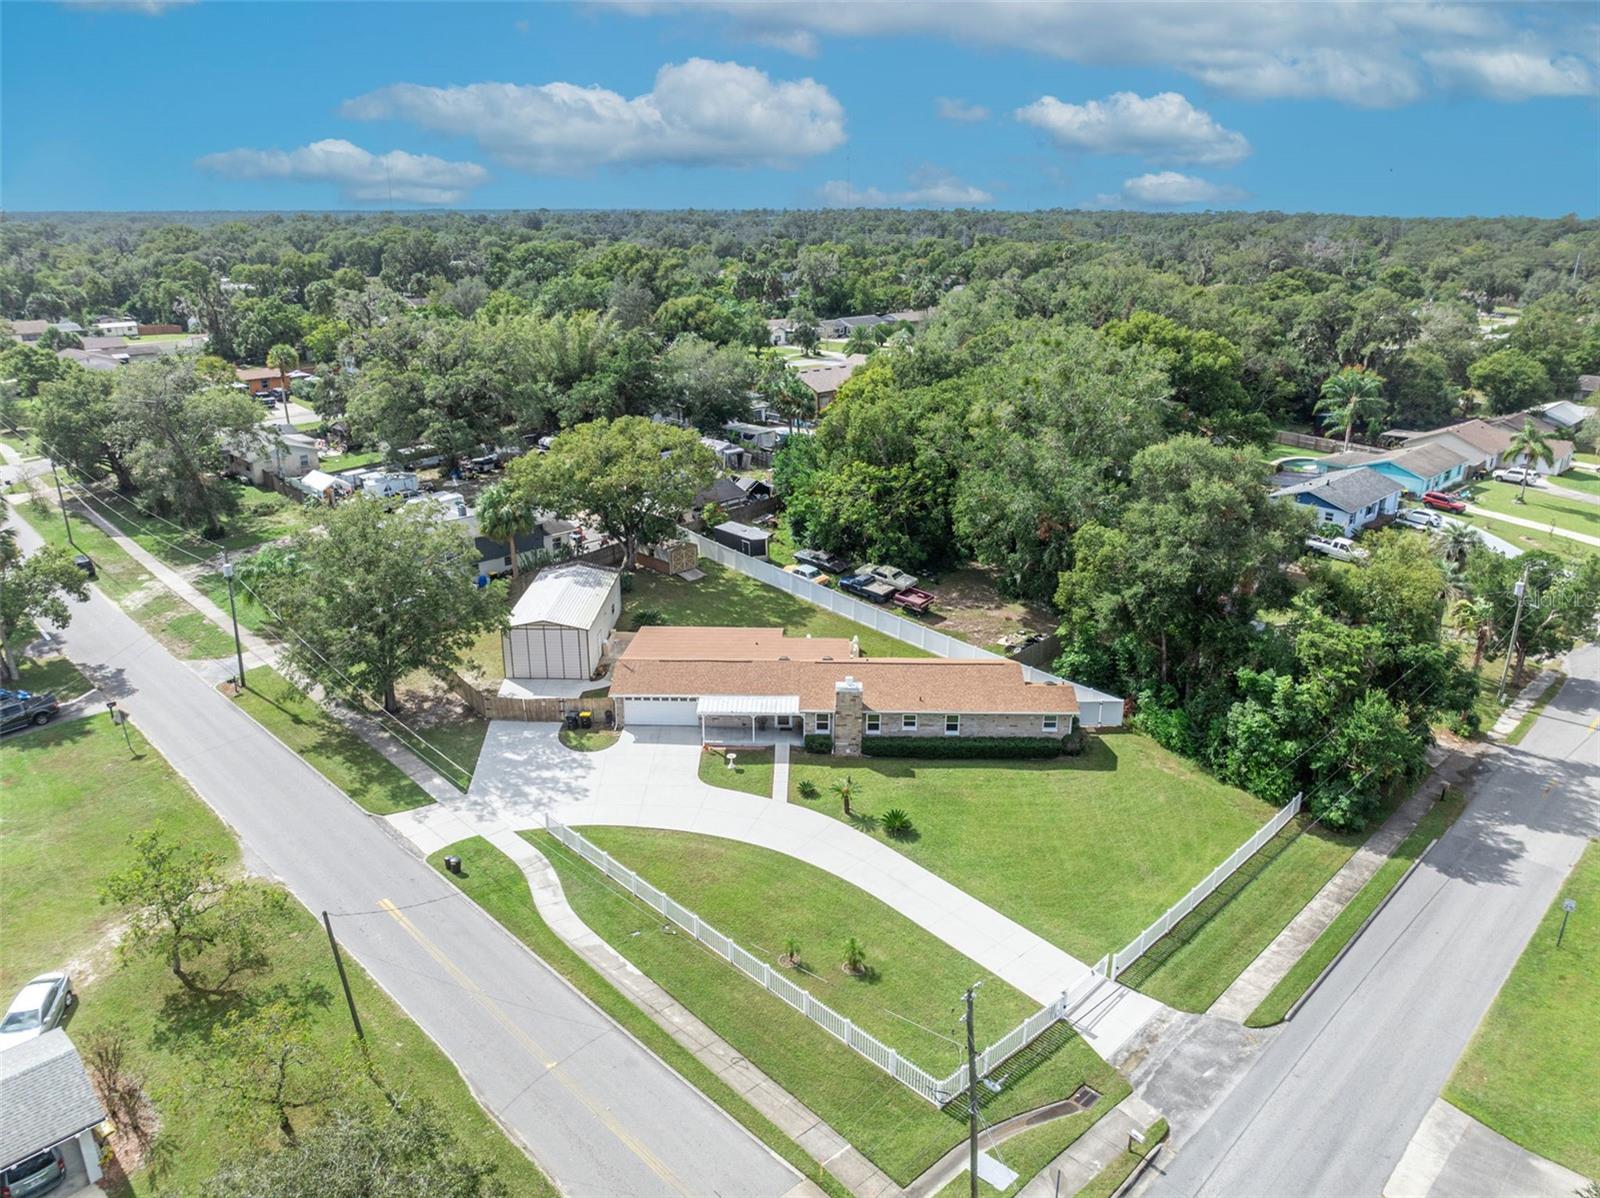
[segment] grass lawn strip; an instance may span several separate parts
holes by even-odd
[[[611,984],[549,928],[535,908],[526,878],[515,862],[478,836],[441,848],[427,860],[444,877],[456,885],[605,1014],[796,1169],[834,1198],[852,1198],[852,1194],[786,1135]],[[445,872],[442,864],[446,855],[458,856],[464,864],[461,875]]]
[[[137,758],[130,760],[121,732],[100,721],[73,721],[0,745],[0,786],[7,832],[0,844],[0,987],[8,995],[30,975],[71,963],[80,997],[68,1030],[80,1045],[97,1031],[116,1025],[128,1030],[131,1063],[162,1120],[162,1168],[135,1173],[125,1194],[191,1193],[225,1158],[258,1139],[271,1143],[276,1133],[242,1125],[221,1099],[215,1080],[230,1067],[211,1046],[212,1031],[240,997],[201,1004],[188,1003],[165,965],[140,956],[119,968],[110,942],[120,915],[96,901],[101,881],[125,863],[128,834],[156,826],[187,847],[220,852],[237,867],[239,852],[229,832],[131,725]],[[347,958],[351,986],[364,1024],[373,1077],[391,1091],[429,1099],[472,1155],[493,1159],[511,1193],[553,1197],[555,1189],[476,1103],[454,1066],[361,969]],[[241,995],[279,991],[308,997],[313,1039],[320,1055],[332,1058],[348,1049],[351,1027],[321,926],[293,901],[266,932],[270,968],[242,985]],[[377,1106],[384,1101],[380,1088],[358,1072],[353,1075],[354,1098]],[[34,864],[49,860],[52,884],[40,887]]]
[[[1392,854],[1245,1020],[1248,1027],[1266,1027],[1282,1021],[1290,1007],[1299,999],[1351,939],[1381,902],[1393,891],[1413,862],[1452,825],[1466,804],[1460,792],[1450,788],[1443,799],[1428,810],[1409,835],[1396,847]]]
[[[247,670],[247,689],[233,698],[235,703],[369,813],[384,815],[425,805],[434,801],[420,786],[321,706],[270,667],[262,666]]]
[[[774,750],[742,748],[732,750],[735,761],[732,770],[727,767],[727,750],[708,748],[701,755],[698,770],[700,780],[710,785],[749,794],[763,798],[771,798],[774,781]]]
[[[1012,1198],[1097,1121],[1121,1100],[1102,1098],[1093,1108],[1039,1125],[991,1147],[980,1149],[1010,1168],[1017,1174],[1016,1180],[1003,1190],[996,1189],[980,1177],[977,1192],[984,1198]],[[964,1171],[937,1191],[936,1198],[959,1198],[970,1193],[970,1177]]]
[[[1205,1012],[1366,840],[1369,832],[1333,833],[1300,816],[1293,820],[1160,941],[1120,976],[1119,980],[1180,1010]]]
[[[1511,746],[1519,745],[1549,704],[1556,696],[1566,681],[1566,674],[1558,671],[1555,677],[1506,737],[1504,743]]]
[[[776,962],[788,934],[800,939],[802,966],[790,979],[936,1075],[954,1067],[961,1055],[958,1016],[960,991],[983,976],[981,969],[868,895],[801,861],[751,846],[688,834],[596,827],[596,841],[754,953]],[[965,1135],[965,1109],[936,1109],[686,935],[663,929],[664,920],[543,832],[525,834],[553,863],[573,909],[588,926],[901,1184],[909,1183]],[[984,1095],[983,1117],[991,1123],[1068,1096],[1085,1082],[1109,1097],[1099,1110],[1110,1109],[1127,1091],[1126,1082],[1062,1023],[991,1075],[1003,1088]],[[989,1043],[1037,1007],[1032,1000],[991,978],[978,1005],[978,1043]],[[839,968],[840,945],[847,934],[859,937],[876,972],[868,978],[852,978]]]
[[[1080,1190],[1074,1198],[1110,1198],[1131,1174],[1136,1166],[1167,1138],[1168,1126],[1166,1120],[1160,1119],[1145,1133],[1145,1142],[1132,1151],[1126,1150],[1108,1165],[1087,1185]]]
[[[94,687],[69,660],[63,657],[52,655],[41,658],[33,657],[18,657],[19,678],[15,687],[35,693],[53,693],[64,704],[89,692]]]
[[[1584,492],[1600,498],[1600,475],[1591,470],[1572,469],[1550,480],[1551,485]]]
[[[90,555],[97,569],[96,585],[174,655],[186,660],[214,659],[233,653],[233,638],[170,591],[82,513],[72,510],[68,516],[72,529],[72,544],[68,542],[59,511],[53,507],[40,509],[25,503],[12,507],[47,543]]]
[[[640,610],[659,611],[665,624],[694,626],[783,627],[790,636],[858,637],[862,654],[871,657],[927,657],[927,651],[831,612],[750,577],[701,558],[699,568],[706,576],[695,582],[643,570],[634,573],[632,588],[624,597],[624,608],[618,627],[628,632],[636,628],[635,615]]]
[[[791,755],[790,801],[845,821],[832,785],[849,777],[854,785],[855,826],[1086,962],[1122,947],[1253,834],[1274,813],[1272,806],[1206,776],[1201,770],[1139,735],[1121,733],[1090,738],[1083,756],[1006,762],[867,758],[849,760],[799,753]],[[875,819],[894,806],[910,815],[915,832],[904,838],[886,837]],[[817,788],[816,799],[801,798],[807,781]]]
[[[1589,1177],[1600,1177],[1600,1102],[1596,1102],[1596,1062],[1600,1060],[1600,887],[1600,840],[1593,839],[1560,889],[1459,1062],[1442,1095],[1455,1106],[1524,1147]],[[1555,944],[1563,915],[1562,900],[1570,898],[1577,903],[1560,948]]]
[[[605,750],[615,745],[620,738],[620,732],[601,729],[570,729],[563,726],[558,733],[559,741],[569,749],[582,752],[596,752]]]
[[[1518,502],[1519,486],[1507,483],[1487,481],[1473,485],[1473,503],[1487,511],[1528,519],[1542,525],[1593,536],[1600,536],[1600,506],[1578,499],[1552,494],[1544,488],[1533,485],[1528,486],[1522,502]]]

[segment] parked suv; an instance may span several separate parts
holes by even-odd
[[[1426,510],[1419,508],[1409,508],[1399,513],[1396,517],[1396,523],[1423,529],[1431,529],[1441,527],[1444,519],[1436,512]]]
[[[13,692],[16,697],[6,698],[0,705],[0,732],[8,732],[31,725],[41,726],[49,722],[59,711],[60,705],[53,693],[23,695]]]
[[[0,1173],[0,1194],[7,1198],[33,1198],[56,1188],[64,1180],[66,1173],[65,1157],[59,1148],[52,1148],[16,1163]]]
[[[813,566],[822,571],[836,575],[852,574],[855,564],[841,555],[829,553],[820,549],[798,549],[794,554],[795,562]]]
[[[1427,491],[1422,496],[1422,503],[1428,507],[1453,513],[1461,513],[1466,511],[1466,504],[1459,498],[1451,493],[1439,491]]]
[[[1526,483],[1530,485],[1537,485],[1540,481],[1540,476],[1536,470],[1523,467],[1510,467],[1496,470],[1492,472],[1492,478],[1498,481],[1519,485]]]

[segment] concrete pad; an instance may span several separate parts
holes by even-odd
[[[1430,1108],[1384,1188],[1384,1198],[1571,1198],[1588,1184],[1589,1180],[1516,1144],[1440,1098]]]

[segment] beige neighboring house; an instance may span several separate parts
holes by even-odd
[[[819,415],[836,397],[839,389],[867,360],[865,355],[856,354],[848,356],[841,364],[800,368],[796,372],[797,377],[813,394],[815,401],[814,415]]]
[[[1525,420],[1532,419],[1537,427],[1548,436],[1562,430],[1560,425],[1537,411],[1460,422],[1430,431],[1404,434],[1403,442],[1406,450],[1425,445],[1443,446],[1462,454],[1473,473],[1487,473],[1500,468],[1524,464],[1521,454],[1516,461],[1508,460],[1507,453],[1514,434],[1522,428]],[[1574,448],[1571,442],[1552,437],[1549,442],[1553,456],[1552,464],[1536,463],[1537,472],[1544,474],[1559,474],[1570,468]]]
[[[646,626],[636,632],[613,668],[610,692],[622,726],[700,726],[702,739],[716,735],[761,740],[763,732],[830,735],[835,755],[858,755],[865,737],[1020,737],[1063,736],[1072,730],[1080,710],[1073,684],[1028,682],[1019,663],[999,659],[863,658],[852,639],[788,637],[781,628],[680,627]]]

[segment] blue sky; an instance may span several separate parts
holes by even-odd
[[[0,201],[9,210],[313,209],[411,207],[812,207],[829,203],[1003,207],[1265,208],[1401,215],[1600,215],[1600,25],[1593,5],[1192,3],[1185,4],[854,3],[422,3],[223,0],[72,3],[14,0],[3,5]]]

